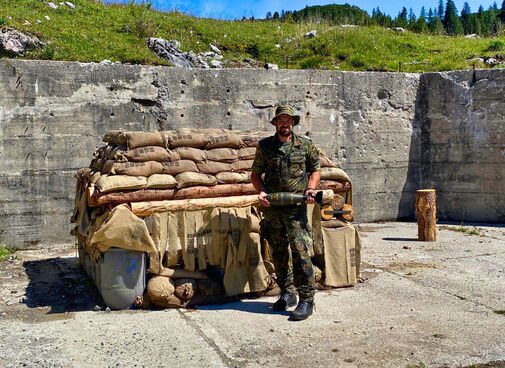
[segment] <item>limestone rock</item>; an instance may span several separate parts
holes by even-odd
[[[304,36],[306,38],[313,38],[317,36],[317,30],[312,30],[312,31],[305,33]]]
[[[220,61],[216,60],[212,60],[210,63],[211,67],[221,69],[219,68],[223,68],[222,63]]]
[[[463,36],[466,38],[475,39],[479,38],[477,34],[471,34]]]
[[[208,69],[209,65],[203,60],[201,56],[196,54],[192,51],[188,52],[182,52],[180,49],[180,43],[176,40],[167,41],[167,40],[160,38],[149,38],[147,41],[147,46],[160,57],[169,61],[175,66],[189,68],[204,68]]]
[[[278,65],[269,63],[266,63],[265,66],[266,69],[269,70],[277,70],[279,69]]]
[[[50,1],[47,5],[52,9],[57,9],[58,7],[59,6],[51,2]]]
[[[211,44],[210,45],[211,50],[217,54],[221,55],[219,54],[221,54],[221,50],[217,47]]]
[[[405,32],[406,30],[404,28],[400,27],[395,27],[391,28],[393,31],[400,32]]]
[[[7,27],[0,29],[0,54],[19,55],[23,54],[27,50],[35,48],[44,46],[45,44],[37,38],[14,29],[14,28]]]

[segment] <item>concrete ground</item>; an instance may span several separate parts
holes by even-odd
[[[320,292],[316,295],[317,312],[306,321],[288,322],[288,312],[275,313],[269,308],[276,298],[271,297],[187,310],[93,312],[93,306],[101,300],[82,273],[78,272],[74,249],[67,246],[19,252],[13,260],[0,262],[0,367],[175,367],[455,367],[487,363],[478,367],[505,367],[505,227],[439,225],[437,242],[420,242],[416,240],[417,228],[415,223],[359,224],[363,240],[362,273],[365,281],[354,287]]]

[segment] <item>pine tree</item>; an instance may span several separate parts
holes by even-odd
[[[272,14],[269,10],[266,14],[266,19],[270,19],[272,16]]]
[[[445,29],[448,35],[460,35],[464,33],[463,27],[459,18],[457,15],[457,10],[453,0],[447,0],[445,11],[444,22]]]
[[[436,16],[442,20],[444,19],[444,7],[443,0],[439,0],[439,2]]]
[[[420,16],[418,17],[422,18],[421,17],[426,19],[426,10],[424,6],[423,5],[420,12]]]
[[[408,27],[410,30],[414,30],[415,29],[417,20],[414,12],[412,8],[409,9],[408,18]]]
[[[406,28],[408,24],[407,15],[407,10],[404,6],[402,9],[395,20],[395,26],[399,27]]]
[[[505,0],[503,0],[500,11],[498,15],[499,19],[503,22],[505,22]]]
[[[471,10],[469,5],[468,2],[465,1],[463,8],[461,12],[461,22],[463,26],[464,32],[465,34],[469,34],[473,32],[470,31],[469,21],[469,17],[471,13]]]
[[[428,25],[430,33],[438,35],[442,35],[446,33],[445,32],[444,26],[441,20],[438,16],[437,16],[433,18],[433,19]]]
[[[428,23],[432,22],[432,21],[434,17],[434,13],[432,9],[430,8],[429,7],[428,16]]]
[[[276,10],[273,15],[273,19],[275,20],[279,20],[279,14]]]

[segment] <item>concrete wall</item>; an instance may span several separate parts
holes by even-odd
[[[274,130],[269,123],[277,103],[291,103],[303,114],[298,133],[310,131],[313,139],[350,174],[354,187],[354,200],[359,222],[414,216],[414,191],[424,185],[433,185],[429,178],[439,182],[436,172],[443,174],[444,158],[435,165],[437,155],[430,145],[440,141],[429,125],[443,117],[454,133],[458,131],[457,122],[447,116],[447,106],[438,100],[446,97],[448,105],[455,102],[458,92],[434,91],[433,87],[453,89],[458,75],[418,74],[283,70],[191,70],[175,68],[51,62],[0,60],[0,178],[0,243],[24,246],[32,244],[66,242],[71,240],[69,219],[73,205],[74,183],[73,175],[77,169],[88,165],[94,150],[102,145],[101,138],[108,129],[152,130],[185,127],[205,127]],[[438,208],[449,218],[458,214],[458,204],[443,196]],[[482,100],[479,108],[490,113],[496,102]],[[503,172],[503,156],[494,159],[490,165]],[[453,193],[456,187],[446,186],[436,189]],[[499,116],[495,116],[496,123],[485,129],[499,129]],[[454,113],[461,113],[459,106],[454,105]],[[479,186],[476,190],[489,195]],[[426,168],[421,160],[431,163]],[[476,216],[483,216],[483,207]]]
[[[496,222],[505,223],[505,70],[480,70],[478,71],[424,74],[421,80],[419,109],[420,113],[422,165],[422,186],[426,188],[431,187],[437,189],[438,218],[442,220]]]

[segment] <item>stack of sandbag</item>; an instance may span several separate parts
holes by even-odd
[[[108,131],[103,137],[107,145],[97,150],[89,168],[79,173],[91,184],[88,201],[91,206],[161,200],[239,196],[256,193],[251,183],[251,168],[259,141],[272,133],[254,131],[242,132],[218,129],[180,129],[176,131],[146,132]],[[350,180],[346,173],[335,164],[321,151],[320,158],[321,168],[321,189],[331,189],[337,192],[350,192]]]
[[[152,277],[143,296],[135,303],[140,306],[177,307],[223,301],[223,297],[249,293],[274,295],[277,291],[270,248],[264,240],[260,239],[259,228],[260,213],[246,201],[247,205],[225,206],[221,207],[217,204],[228,199],[256,198],[256,192],[251,183],[251,168],[259,141],[273,133],[252,131],[244,132],[216,129],[180,129],[176,131],[146,132],[108,131],[104,137],[105,145],[97,150],[89,167],[78,170],[75,209],[72,220],[76,225],[73,230],[78,239],[79,248],[96,259],[107,244],[128,248],[128,244],[123,244],[130,235],[132,241],[137,241],[137,231],[128,235],[118,231],[109,231],[115,211],[131,211],[131,215],[143,221],[142,230],[144,234],[148,231],[155,249],[149,251],[149,271]],[[321,189],[330,189],[335,193],[333,207],[348,206],[352,203],[351,184],[348,175],[323,153],[319,151],[321,170]],[[325,270],[316,269],[316,276],[321,284],[327,278]],[[193,206],[194,202],[211,198],[213,206]],[[143,214],[138,208],[144,205],[149,207],[149,214]],[[109,234],[123,235],[112,239]],[[320,254],[324,253],[324,246],[320,245]],[[172,206],[159,205],[169,202]],[[104,235],[100,239],[95,234]]]

